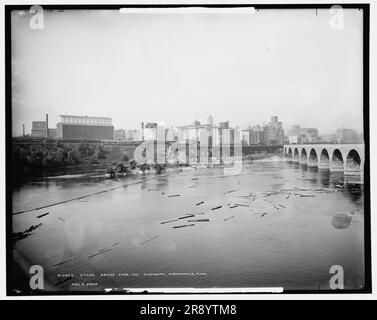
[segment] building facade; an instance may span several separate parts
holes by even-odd
[[[36,137],[46,137],[47,135],[47,122],[45,121],[32,121],[32,125],[31,136]]]
[[[119,141],[125,141],[126,139],[126,131],[123,129],[118,129],[114,131],[114,140]]]
[[[60,115],[61,121],[57,125],[57,134],[58,138],[69,139],[107,140],[114,140],[114,128],[112,124],[112,119],[108,117],[94,117],[82,116],[64,115]]]

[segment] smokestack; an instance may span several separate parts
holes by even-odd
[[[48,114],[46,114],[46,136],[48,139]]]
[[[25,136],[25,124],[23,124],[23,136]]]
[[[141,122],[142,136],[142,141],[144,141],[144,122]]]

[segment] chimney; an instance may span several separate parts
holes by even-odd
[[[141,122],[142,137],[142,141],[144,141],[144,122]]]
[[[23,136],[25,136],[25,124],[23,124]]]
[[[48,114],[46,114],[46,136],[48,139]]]

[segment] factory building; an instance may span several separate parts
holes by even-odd
[[[112,124],[112,119],[108,117],[96,117],[82,116],[64,115],[60,115],[60,121],[57,125],[57,137],[65,139],[81,139],[98,140],[96,139],[105,140],[114,140],[114,128]]]

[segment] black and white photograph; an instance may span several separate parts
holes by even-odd
[[[14,5],[6,7],[6,38],[7,248],[7,294],[14,296],[45,295],[219,293],[371,293],[370,179],[369,164],[369,4],[275,5],[103,5]]]

